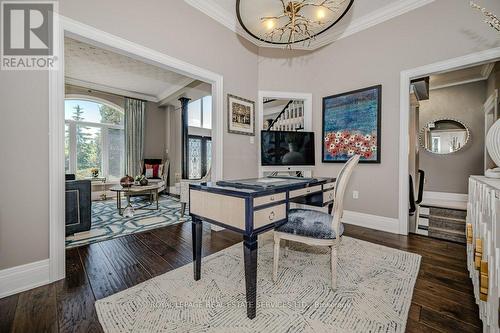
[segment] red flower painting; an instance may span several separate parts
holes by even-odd
[[[356,154],[369,160],[373,157],[377,150],[377,137],[376,133],[362,135],[362,133],[355,131],[338,131],[328,133],[324,139],[325,151],[332,155],[334,157],[344,155],[348,157],[352,156]]]

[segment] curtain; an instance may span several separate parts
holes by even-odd
[[[137,99],[125,98],[125,115],[124,119],[125,123],[125,170],[127,175],[134,177],[142,173],[141,165],[143,160],[144,140],[144,124],[145,102]]]

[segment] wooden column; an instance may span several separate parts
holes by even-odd
[[[188,179],[188,106],[190,99],[185,97],[178,98],[181,103],[181,153],[182,179]]]

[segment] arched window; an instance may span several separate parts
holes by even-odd
[[[66,172],[76,174],[77,178],[91,177],[91,169],[99,169],[99,175],[112,180],[121,178],[124,173],[124,115],[123,108],[110,102],[92,97],[82,96],[68,96],[65,100],[65,155]]]

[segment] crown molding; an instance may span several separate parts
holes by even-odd
[[[400,0],[383,7],[371,13],[361,17],[345,25],[341,31],[329,33],[312,41],[310,46],[306,46],[297,44],[292,48],[296,49],[309,50],[314,50],[329,44],[335,41],[352,35],[394,18],[431,3],[436,0]],[[264,43],[252,37],[242,29],[236,19],[235,13],[230,13],[212,0],[183,0],[188,4],[215,20],[229,29],[250,41],[259,47],[278,48],[283,48],[283,46]],[[333,30],[339,29],[334,27]]]
[[[185,79],[181,81],[173,87],[168,88],[164,91],[156,96],[158,100],[158,101],[162,101],[167,98],[174,94],[188,85],[195,81],[196,80],[191,78],[187,77]]]
[[[66,76],[65,79],[65,83],[68,84],[77,86],[93,90],[96,90],[117,95],[129,97],[153,102],[157,102],[160,100],[156,96],[135,92],[130,91],[122,89],[96,83],[73,78]]]

